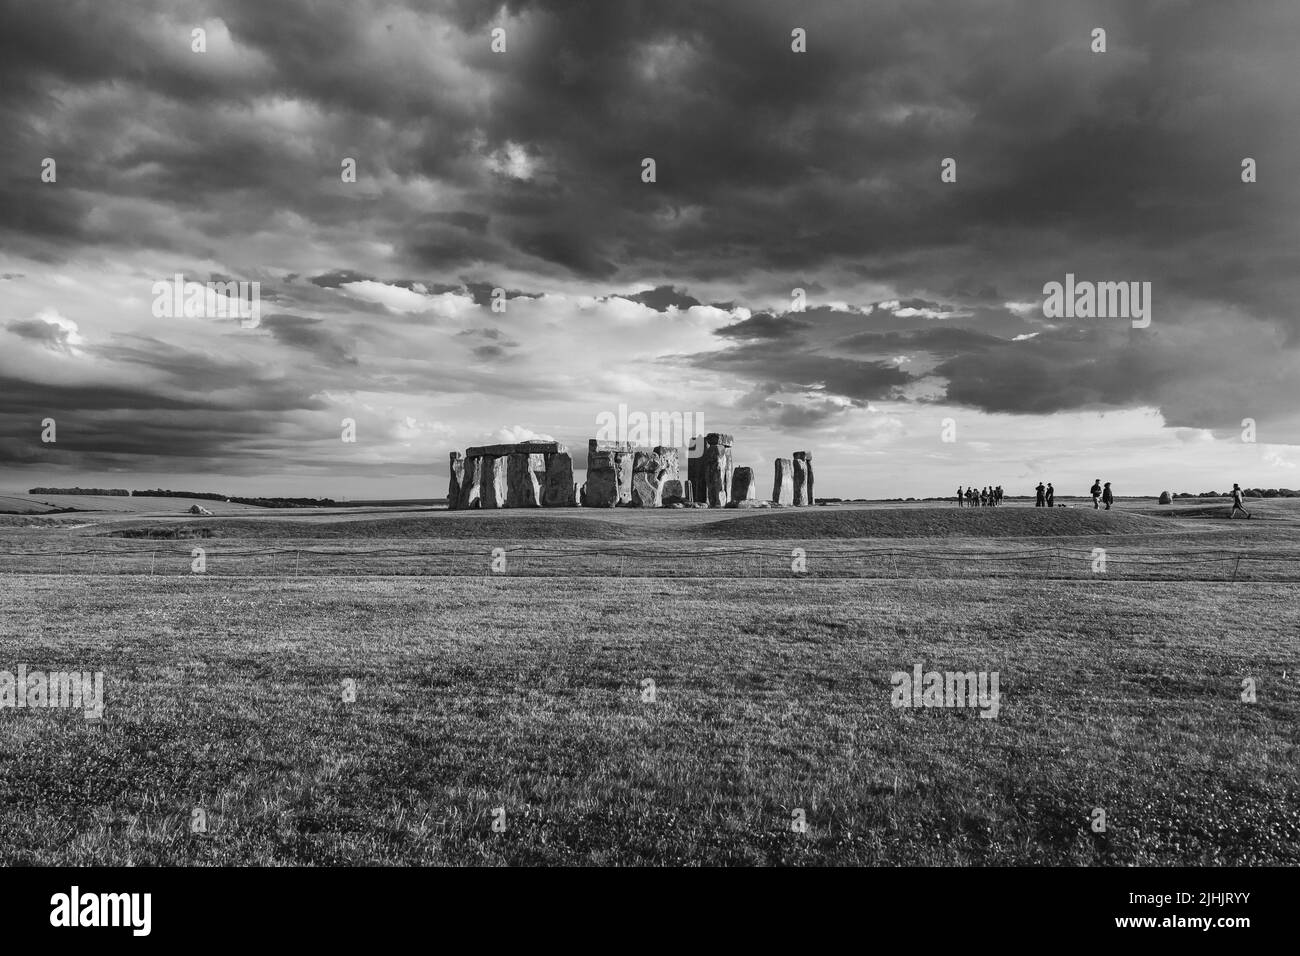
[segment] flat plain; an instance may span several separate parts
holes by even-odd
[[[1300,711],[1300,501],[1249,501],[1257,519],[1228,521],[1226,503],[1123,501],[1109,514],[1069,498],[1070,508],[1036,509],[1022,502],[972,511],[934,503],[844,505],[779,511],[583,509],[461,513],[430,509],[245,510],[205,518],[183,515],[189,499],[157,499],[158,507],[0,517],[0,669],[103,671],[107,688],[102,720],[63,709],[0,709],[0,864],[1248,864],[1300,862],[1300,800],[1296,724]],[[895,708],[891,674],[923,670],[998,672],[1002,707],[992,720],[972,708]]]

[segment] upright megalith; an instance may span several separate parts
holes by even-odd
[[[772,503],[780,505],[792,505],[794,501],[793,478],[793,464],[792,459],[778,458],[775,462],[774,485],[772,496]]]
[[[522,507],[541,507],[541,489],[534,467],[533,455],[517,453],[504,456],[507,463],[507,475],[505,507],[515,508]]]
[[[740,502],[756,498],[756,486],[752,467],[741,466],[734,469],[731,484],[731,503],[739,504]]]
[[[449,510],[458,509],[465,464],[463,453],[452,451],[450,455],[450,461],[449,482],[447,498],[447,506]]]
[[[660,507],[662,503],[664,485],[668,480],[676,478],[678,467],[678,453],[676,448],[657,446],[651,450],[642,449],[634,452],[633,463],[631,497],[630,504],[634,507]]]
[[[732,475],[732,436],[724,433],[709,433],[705,438],[705,444],[703,460],[703,476],[705,484],[705,499],[710,507],[723,507],[730,501],[730,487]]]
[[[616,452],[612,450],[604,450],[598,447],[601,443],[594,439],[589,442],[587,473],[582,504],[586,507],[615,507],[619,499],[619,486],[616,471]]]
[[[461,474],[459,495],[457,509],[462,510],[481,508],[481,487],[482,457],[468,457],[464,463],[463,470]]]
[[[500,456],[484,455],[481,459],[480,482],[480,508],[487,509],[503,508],[507,506],[509,456]]]
[[[1160,495],[1158,501],[1159,505],[1168,505],[1172,503],[1172,497],[1168,491],[1163,491]]]
[[[556,453],[546,456],[547,460],[543,483],[542,504],[546,507],[572,507],[577,505],[576,486],[573,481],[572,458],[568,451]]]
[[[807,472],[805,460],[796,456],[792,461],[793,475],[793,505],[800,507],[809,504],[806,497]]]
[[[705,452],[704,436],[696,436],[691,439],[690,446],[688,450],[687,471],[687,478],[689,486],[688,499],[694,502],[706,502],[706,489],[704,456]]]

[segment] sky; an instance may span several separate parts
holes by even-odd
[[[363,498],[436,497],[446,493],[449,451],[540,436],[568,444],[580,471],[602,413],[676,411],[735,437],[734,460],[767,480],[774,458],[812,452],[820,497],[945,496],[972,482],[1026,495],[1041,480],[1080,495],[1099,476],[1122,494],[1300,486],[1300,140],[1295,111],[1300,85],[1300,3],[1276,2],[957,0],[695,0],[395,3],[372,0],[0,3],[0,489],[71,485]],[[155,286],[179,274],[187,280],[259,282],[259,317],[156,315]],[[1078,281],[1150,283],[1150,319],[1046,315],[1046,284]]]

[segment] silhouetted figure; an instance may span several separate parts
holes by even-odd
[[[1114,499],[1110,482],[1106,482],[1102,494],[1102,500],[1105,505],[1105,510],[1111,510],[1111,505]]]
[[[1046,487],[1045,498],[1046,507],[1050,508],[1054,507],[1054,489],[1052,483],[1049,482]]]
[[[957,503],[958,507],[963,507],[963,490],[962,486],[958,486],[957,495]]]
[[[975,506],[975,494],[973,486],[968,486],[967,489],[966,494],[968,506],[973,507]]]
[[[1045,507],[1045,488],[1042,482],[1040,481],[1036,488],[1036,498],[1035,507]]]
[[[1094,502],[1094,509],[1096,510],[1099,506],[1099,501],[1102,491],[1102,487],[1099,478],[1096,478],[1091,488],[1090,493]]]
[[[1002,504],[1004,492],[1002,486],[998,485],[995,490],[996,504],[1000,506]]]
[[[1237,511],[1241,511],[1248,519],[1252,515],[1244,508],[1243,501],[1243,494],[1238,484],[1234,483],[1232,493],[1232,506],[1229,517],[1230,519],[1234,517]]]

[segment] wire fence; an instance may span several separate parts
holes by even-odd
[[[308,577],[341,576],[483,577],[487,576],[538,577],[733,578],[964,579],[1211,581],[1300,583],[1300,550],[1148,550],[1054,546],[1027,548],[936,548],[905,546],[867,547],[830,543],[748,546],[698,542],[676,547],[623,543],[535,545],[437,542],[431,547],[334,547],[325,545],[244,547],[197,539],[179,547],[119,541],[108,547],[0,551],[0,573],[15,574]]]

